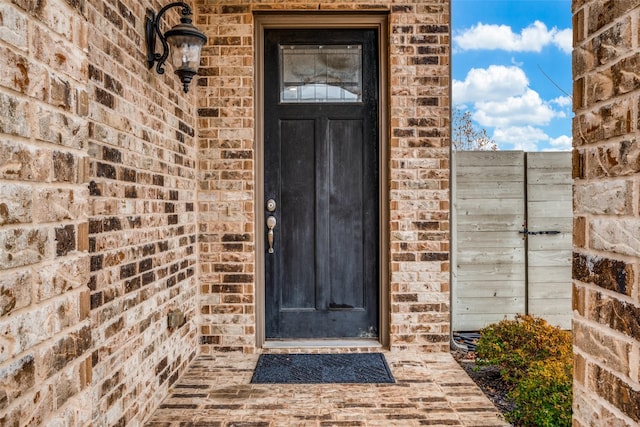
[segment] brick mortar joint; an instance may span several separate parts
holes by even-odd
[[[572,282],[574,287],[580,287],[591,294],[599,294],[613,301],[617,301],[640,308],[640,302],[633,299],[633,297],[626,296],[614,291],[603,288],[595,284],[582,282],[572,277]],[[578,318],[588,322],[593,325],[597,325],[604,330],[610,331],[610,335],[615,335],[622,338],[626,337],[629,338],[628,335],[611,328],[607,325],[592,320],[588,315],[580,316],[574,313],[574,318]],[[589,313],[591,306],[587,294],[584,297],[585,313]]]
[[[635,138],[636,132],[632,132],[630,133],[610,138],[603,141],[598,141],[573,147],[573,149],[579,153],[582,152],[589,152],[599,148],[617,148],[622,142],[629,142],[629,140]],[[576,183],[589,182],[589,183],[598,182],[609,182],[610,179],[622,179],[624,178],[631,179],[638,174],[628,175],[612,175],[599,177],[599,176],[591,178],[573,178]],[[629,136],[634,136],[634,138],[630,138]]]
[[[38,65],[48,72],[48,76],[62,76],[71,80],[74,84],[74,88],[83,90],[87,90],[89,82],[89,78],[88,73],[83,73],[76,75],[71,75],[58,69],[52,67],[48,64],[34,58],[31,50],[22,50],[18,47],[0,38],[0,47],[6,48],[17,56],[25,58],[30,62]],[[88,50],[79,47],[72,41],[67,40],[44,25],[42,27],[45,32],[49,34],[53,34],[67,46],[74,47],[73,52],[82,52],[83,62],[88,65],[89,58],[89,54]],[[2,87],[3,93],[8,92],[23,95],[29,97],[21,92],[16,91],[6,87]],[[39,23],[37,19],[29,17],[27,21]],[[82,81],[77,79],[78,75],[82,77]],[[50,103],[46,105],[54,107]],[[28,98],[33,100],[37,98]]]
[[[604,335],[617,341],[628,344],[632,347],[640,343],[627,335],[610,328],[606,325],[602,324],[587,317],[583,317],[577,314],[574,314],[573,319],[574,322],[584,327],[584,329],[603,332]],[[574,343],[574,353],[579,354],[586,360],[590,360],[594,364],[598,364],[603,361],[595,359],[591,354]],[[575,351],[576,348],[579,351]]]
[[[51,389],[54,389],[55,381],[51,380],[55,375],[49,378],[45,381],[38,382],[38,386],[28,390],[24,393],[20,395],[19,399],[14,399],[8,406],[3,408],[2,414],[10,414],[15,411],[19,411],[24,402],[35,402],[42,398],[41,394],[43,389],[46,389],[46,385],[52,386]],[[82,389],[71,397],[60,407],[56,407],[52,413],[56,413],[60,409],[66,408],[68,403],[76,398],[80,398],[82,393],[89,393],[91,386],[90,384],[83,389]],[[60,373],[61,371],[56,372]]]
[[[640,382],[633,381],[632,379],[626,376],[622,376],[618,375],[618,372],[612,370],[607,366],[601,363],[595,363],[591,366],[594,366],[612,376],[616,379],[632,388],[632,389],[636,390],[640,389]],[[601,399],[605,402],[610,403],[606,398],[599,395],[593,390],[589,387],[590,393],[588,394],[597,396],[597,398]],[[612,408],[616,408],[611,412],[622,414],[626,419],[626,414],[616,407],[612,405]],[[587,367],[586,377],[588,380],[590,372],[589,368]],[[606,396],[609,397],[615,397],[613,396]]]
[[[3,88],[0,94],[8,96],[18,101],[26,104],[26,114],[25,121],[29,126],[29,136],[16,135],[12,134],[1,134],[9,140],[16,140],[28,142],[30,145],[38,147],[56,147],[58,151],[68,151],[78,153],[86,154],[86,149],[72,147],[39,139],[34,134],[38,130],[36,112],[39,107],[44,107],[43,110],[60,113],[66,117],[73,117],[74,121],[79,124],[82,129],[88,128],[89,118],[79,115],[74,111],[67,110],[52,104],[47,100],[43,100],[9,88]]]
[[[582,255],[588,257],[594,257],[598,259],[609,259],[617,261],[621,261],[628,265],[639,267],[640,261],[637,256],[630,255],[626,255],[615,252],[599,249],[589,247],[589,239],[585,242],[586,248],[573,248],[572,254]],[[580,214],[579,216],[585,218],[586,224],[588,226],[592,225],[590,219],[608,219],[614,221],[627,217],[622,215],[616,215],[616,219],[612,219],[610,215],[586,215]],[[634,282],[638,282],[640,279],[640,270],[635,269],[633,270],[637,273]],[[587,235],[586,237],[590,237],[592,232],[590,227],[586,229]],[[640,220],[637,216],[629,216],[630,219]],[[573,281],[578,281],[574,277]],[[634,304],[638,304],[637,300]]]
[[[572,16],[577,15],[579,11],[584,11],[585,28],[584,26],[585,35],[584,39],[579,43],[601,36],[605,32],[613,28],[623,22],[628,18],[640,14],[640,9],[637,5],[628,10],[621,15],[617,16],[611,21],[606,24],[593,33],[587,35],[589,21],[588,21],[592,11],[597,13],[597,10],[593,10],[593,4],[597,3],[597,1],[593,0],[591,2],[587,1],[578,9],[572,11]],[[632,26],[635,26],[637,21],[632,19]]]
[[[599,101],[586,107],[577,108],[574,112],[576,114],[576,118],[578,118],[579,113],[598,111],[601,107],[605,106],[609,106],[621,103],[627,101],[637,101],[640,96],[637,91],[632,91],[625,94],[617,96],[617,97]],[[588,75],[598,74],[598,71],[593,71],[581,77],[590,76]],[[632,109],[636,108],[634,105]]]
[[[36,362],[40,360],[41,349],[51,349],[60,338],[67,338],[72,333],[77,332],[86,327],[91,328],[91,319],[88,318],[69,326],[54,334],[49,336],[46,340],[42,341],[31,347],[11,357],[0,364],[0,367],[5,368],[26,356],[33,355]],[[33,306],[41,306],[55,299],[60,299],[73,293],[82,293],[85,289],[78,288],[67,291],[64,295],[60,295],[44,300],[39,303],[12,312],[11,316],[25,312],[33,311]],[[65,366],[65,369],[74,364],[78,364],[83,363],[87,356],[90,355],[90,351],[87,351]],[[56,372],[50,377],[46,378],[43,382],[45,383],[50,379],[64,371],[62,370]]]

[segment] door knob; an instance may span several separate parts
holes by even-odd
[[[266,210],[269,212],[274,212],[276,209],[276,203],[274,199],[269,199],[266,203]]]
[[[273,216],[269,216],[266,221],[267,226],[268,230],[268,239],[269,247],[268,252],[270,253],[274,253],[273,245],[274,241],[274,229],[277,223],[276,218]]]

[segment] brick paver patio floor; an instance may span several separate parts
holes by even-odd
[[[170,394],[152,416],[145,427],[219,427],[338,426],[509,426],[494,406],[448,353],[420,354],[401,352],[384,354],[396,380],[396,384],[313,384],[297,385],[275,384],[249,384],[259,355],[226,354],[198,357],[185,374],[173,387]]]

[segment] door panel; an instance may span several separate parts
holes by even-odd
[[[363,148],[362,121],[331,120],[329,124],[330,174],[330,222],[329,227],[330,237],[329,248],[331,265],[330,278],[330,308],[335,309],[358,308],[363,309],[365,305],[363,284],[364,274],[364,234],[362,217],[364,192],[363,183]]]
[[[281,309],[315,308],[315,268],[313,263],[308,261],[315,259],[315,240],[314,236],[315,208],[313,201],[308,199],[308,195],[315,193],[315,147],[311,145],[314,141],[314,120],[282,120],[281,125],[281,149],[279,150],[281,182],[280,195],[280,224],[277,228],[276,235],[281,237],[281,241],[276,241],[277,252],[273,252],[284,264],[280,266],[282,287],[281,294]],[[311,146],[301,143],[306,140]]]
[[[378,125],[377,38],[375,30],[265,30],[265,158],[265,201],[273,198],[278,206],[274,212],[265,212],[265,217],[272,215],[278,220],[274,232],[274,251],[265,253],[265,319],[267,338],[329,338],[373,336],[378,328],[379,269],[378,262],[379,227],[378,178]],[[287,76],[281,73],[283,46],[290,51],[300,50],[300,54],[288,53],[286,58]],[[353,79],[354,58],[361,58],[361,75]],[[304,80],[308,74],[313,84],[305,87]],[[351,48],[358,51],[357,55],[344,54]],[[338,89],[332,87],[334,77],[339,80]],[[297,95],[285,94],[282,89],[290,90]],[[338,52],[335,57],[324,52]],[[349,69],[340,71],[341,63]],[[294,63],[300,57],[303,65]]]

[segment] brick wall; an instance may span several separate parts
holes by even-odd
[[[573,1],[574,48],[574,179],[574,255],[573,259],[575,371],[574,380],[574,426],[636,426],[640,421],[640,187],[640,145],[638,139],[640,111],[640,80],[637,75],[639,54],[640,6],[636,0],[616,1]]]
[[[196,256],[196,110],[194,93],[184,97],[179,82],[169,67],[164,77],[147,70],[144,42],[144,17],[149,1],[55,0],[41,1],[17,0],[0,2],[0,111],[0,292],[0,423],[4,426],[41,425],[137,425],[149,415],[197,351]],[[175,308],[185,312],[187,324],[174,330],[167,327],[167,313]],[[166,17],[176,23],[177,15],[169,13]]]
[[[88,281],[90,263],[87,248],[89,192],[87,186],[88,72],[88,28],[81,8],[60,0],[46,2],[13,1],[0,3],[0,162],[0,366],[0,424],[4,426],[39,425],[48,418],[62,425],[86,424],[90,420],[91,338]]]
[[[132,425],[140,422],[154,409],[196,353],[197,314],[196,305],[196,183],[195,92],[183,95],[180,80],[173,74],[170,64],[163,76],[147,69],[143,30],[146,6],[159,11],[159,2],[133,0],[95,1],[86,2],[86,16],[90,29],[89,44],[88,87],[90,102],[88,149],[90,156],[89,250],[91,254],[90,279],[91,301],[94,422],[99,425]],[[176,309],[183,311],[188,321],[176,330],[167,328],[167,312]],[[163,25],[166,30],[177,22],[178,8],[165,15]]]
[[[203,353],[234,350],[256,352],[256,239],[262,239],[263,226],[255,226],[255,203],[263,204],[262,197],[254,190],[257,166],[255,125],[254,12],[267,10],[352,11],[388,10],[389,14],[389,133],[386,137],[389,154],[388,172],[389,221],[387,227],[390,238],[390,311],[389,315],[390,345],[393,349],[447,350],[449,345],[449,84],[449,1],[408,2],[345,0],[317,2],[221,1],[199,0],[198,25],[210,38],[202,60],[203,66],[198,83],[199,187],[200,306],[202,314],[200,329],[200,348]]]
[[[141,425],[196,353],[226,350],[256,351],[255,198],[256,166],[253,9],[317,9],[318,3],[290,3],[197,1],[196,24],[209,35],[201,75],[187,96],[169,67],[163,77],[147,69],[143,27],[146,7],[158,8],[167,3],[147,0],[11,0],[0,4],[0,181],[0,424],[10,426],[37,425]],[[393,3],[388,0],[365,3],[340,1],[319,4],[324,9],[360,11],[389,10],[389,133],[386,144],[389,152],[389,197],[390,344],[393,349],[447,350],[449,337],[448,230],[449,1]],[[176,308],[185,313],[186,324],[174,329],[167,328],[167,314]],[[176,10],[165,16],[172,24],[177,21]]]

